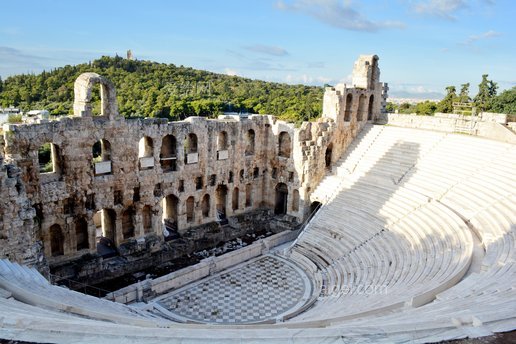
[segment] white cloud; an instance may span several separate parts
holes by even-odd
[[[501,36],[501,33],[492,30],[476,35],[472,35],[467,38],[462,44],[465,45],[471,45],[476,42],[480,40],[492,39],[493,38]]]
[[[413,10],[418,13],[423,14],[440,17],[445,19],[452,20],[456,20],[455,13],[467,7],[468,7],[467,1],[463,0],[426,0],[428,1],[419,2],[413,6]]]
[[[403,28],[404,24],[397,21],[391,21],[375,22],[368,19],[351,6],[351,1],[325,0],[294,0],[288,3],[282,0],[279,0],[276,5],[278,9],[305,14],[310,16],[328,25],[342,29],[356,31],[374,32],[384,28]]]
[[[276,46],[264,45],[257,44],[255,45],[242,47],[245,49],[254,52],[275,56],[285,56],[289,54],[286,50],[280,47]]]

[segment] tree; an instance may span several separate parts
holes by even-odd
[[[491,105],[492,105],[491,110],[495,112],[509,114],[516,114],[516,86],[511,89],[503,91],[501,94],[493,98]]]
[[[488,74],[482,75],[482,80],[478,87],[478,93],[474,99],[475,106],[482,111],[490,110],[492,101],[495,96],[496,96],[498,85],[491,80],[488,80]]]
[[[429,100],[416,104],[415,110],[418,115],[432,115],[435,113],[437,106],[436,102],[428,101]]]
[[[470,83],[466,83],[461,85],[461,88],[459,96],[459,101],[463,103],[467,103],[470,102],[469,91]]]
[[[456,89],[455,86],[449,86],[445,88],[447,93],[446,95],[437,105],[436,111],[438,112],[447,113],[452,113],[453,111],[453,102],[457,101]]]
[[[389,113],[394,113],[397,108],[397,105],[396,104],[391,102],[387,102],[386,107],[386,111]]]

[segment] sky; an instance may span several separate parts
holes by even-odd
[[[471,82],[471,94],[475,94],[483,73],[499,84],[499,91],[516,86],[516,1],[512,0],[266,0],[147,0],[143,1],[121,0],[56,1],[48,0],[0,0],[0,78],[22,73],[36,73],[61,66],[91,61],[103,55],[124,56],[130,48],[135,58],[192,67],[209,71],[270,81],[316,85],[350,83],[353,64],[360,54],[376,54],[380,57],[381,81],[389,83],[391,97],[439,99],[447,86]]]

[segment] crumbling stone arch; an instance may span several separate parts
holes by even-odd
[[[112,82],[96,73],[88,72],[80,75],[76,80],[74,84],[74,115],[81,117],[92,117],[92,106],[91,102],[92,98],[92,91],[95,84],[100,84],[101,108],[101,116],[108,118],[109,120],[113,120],[118,114],[118,110],[115,87]]]

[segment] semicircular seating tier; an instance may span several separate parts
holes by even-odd
[[[516,177],[516,149],[514,145],[467,136],[368,124],[312,195],[310,199],[323,205],[305,227],[297,239],[284,253],[284,257],[302,267],[311,277],[316,290],[311,307],[291,318],[278,323],[219,326],[179,323],[156,317],[143,306],[137,307],[94,298],[50,284],[34,270],[5,261],[0,261],[0,338],[64,343],[81,341],[111,343],[127,340],[156,343],[177,341],[239,343],[243,342],[316,343],[323,341],[358,341],[368,343],[427,342],[486,335],[516,328]]]

